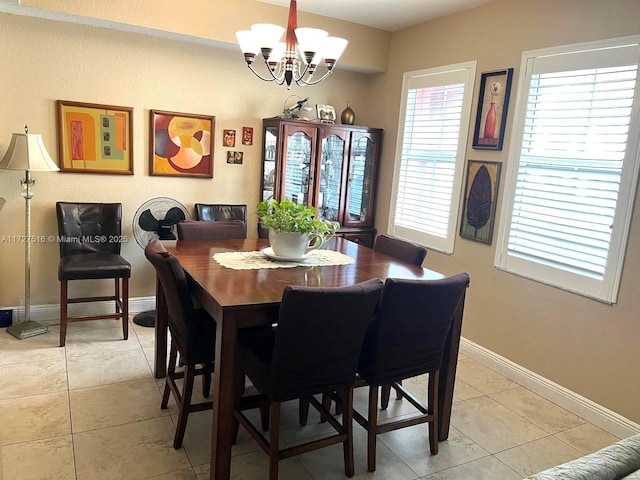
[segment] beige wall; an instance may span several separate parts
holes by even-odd
[[[125,234],[131,235],[130,222],[139,204],[160,195],[178,199],[190,209],[195,201],[254,203],[258,201],[260,118],[279,114],[288,92],[283,88],[265,84],[249,75],[237,49],[216,48],[91,27],[0,14],[0,65],[4,65],[0,80],[0,154],[4,154],[12,133],[28,122],[32,131],[42,133],[52,155],[56,153],[55,100],[60,99],[130,106],[134,107],[134,139],[135,175],[130,177],[52,173],[38,174],[33,207],[33,234],[55,234],[55,200],[121,201],[124,206]],[[498,271],[493,266],[495,247],[457,238],[454,256],[430,252],[425,265],[445,273],[468,271],[472,279],[465,316],[464,336],[640,424],[640,348],[639,298],[634,295],[640,271],[640,220],[635,218],[618,305],[609,306]],[[339,111],[350,98],[359,123],[385,128],[377,217],[378,229],[386,231],[402,72],[470,60],[478,60],[478,81],[481,72],[515,66],[514,82],[518,82],[521,53],[525,50],[640,33],[640,3],[636,0],[498,0],[491,4],[391,34],[388,73],[368,76],[339,70],[331,80],[311,89],[294,89],[292,93],[311,96],[310,103],[330,103]],[[148,177],[148,109],[160,109],[217,115],[214,180]],[[33,249],[33,305],[57,303],[57,244],[36,244]],[[23,244],[0,243],[0,308],[22,303]],[[0,193],[8,202],[1,214],[0,236],[22,234],[24,203],[20,195],[19,172],[0,172]],[[256,128],[256,145],[245,148],[245,165],[226,165],[220,137],[223,128],[240,129],[244,124]],[[122,252],[133,264],[132,296],[153,295],[153,274],[135,241],[128,242]],[[358,30],[357,49],[368,46],[387,62],[379,31]],[[503,152],[474,151],[469,145],[467,158],[503,161],[506,167],[511,133],[509,125]],[[362,70],[380,70],[371,61],[364,67],[349,59],[350,66]],[[66,9],[84,2],[65,2]],[[237,22],[238,12],[228,17]]]
[[[36,182],[32,204],[32,235],[56,235],[55,201],[118,201],[124,204],[123,234],[131,236],[131,222],[136,209],[148,199],[159,196],[174,197],[191,211],[195,202],[247,203],[251,211],[259,199],[261,119],[281,114],[285,100],[291,93],[310,97],[309,104],[333,104],[339,114],[349,98],[361,122],[370,122],[365,105],[369,76],[359,73],[336,71],[331,79],[315,87],[287,89],[258,80],[247,69],[239,49],[223,49],[106,29],[0,13],[0,63],[3,67],[0,76],[0,155],[4,155],[13,132],[20,132],[26,122],[31,132],[42,134],[50,154],[57,160],[55,103],[57,99],[134,107],[133,128],[134,176],[34,172]],[[216,115],[214,179],[150,177],[148,173],[149,109]],[[0,216],[0,309],[24,304],[24,244],[9,242],[11,236],[24,234],[24,202],[19,181],[25,174],[17,171],[0,171],[0,195],[8,201]],[[33,244],[32,251],[32,306],[58,303],[57,243]],[[131,297],[154,295],[154,275],[138,244],[132,239],[123,246],[123,254],[133,265]],[[255,135],[253,147],[236,146],[245,153],[244,165],[227,165],[225,156],[228,149],[222,147],[222,130],[226,128],[241,130],[242,126],[253,126]],[[105,284],[89,285],[78,282],[70,288],[107,288]]]
[[[453,256],[429,252],[425,266],[447,273],[466,271],[471,275],[463,334],[467,338],[640,424],[640,297],[637,293],[640,276],[640,216],[636,208],[618,303],[610,306],[496,270],[493,266],[496,245],[489,246],[457,237]],[[385,130],[384,157],[378,198],[377,227],[383,231],[388,221],[388,205],[390,197],[402,77],[404,72],[477,59],[477,75],[467,159],[502,161],[504,173],[508,163],[513,111],[509,112],[505,146],[502,152],[473,150],[471,146],[480,76],[481,72],[515,67],[514,87],[518,80],[522,51],[640,33],[640,3],[636,0],[498,0],[490,4],[393,34],[388,73],[377,76],[372,95],[383,99],[381,116]],[[512,93],[511,106],[516,102]]]

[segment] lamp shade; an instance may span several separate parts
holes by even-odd
[[[59,168],[52,159],[46,149],[40,134],[14,133],[7,151],[0,164],[1,169],[28,171],[59,171]]]

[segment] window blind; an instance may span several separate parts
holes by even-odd
[[[401,118],[401,135],[398,146],[399,154],[396,163],[395,190],[395,203],[392,212],[392,233],[447,252],[452,252],[460,188],[461,167],[469,120],[470,84],[473,77],[469,69],[444,72],[432,76],[412,78],[405,82],[404,111]]]
[[[619,52],[610,48],[577,53],[575,59],[568,55],[544,57],[530,61],[521,120],[521,139],[518,146],[517,170],[513,188],[506,252],[500,253],[498,265],[538,280],[609,301],[615,298],[610,287],[619,276],[613,256],[624,250],[623,237],[616,229],[628,229],[628,222],[619,222],[627,204],[632,203],[635,186],[622,188],[623,172],[627,163],[636,164],[636,146],[628,146],[630,128],[635,121],[633,105],[636,94],[638,49],[636,45],[621,47]],[[563,64],[576,69],[561,70]]]

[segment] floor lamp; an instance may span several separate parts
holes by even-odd
[[[30,319],[30,272],[31,250],[31,207],[30,202],[33,195],[32,188],[36,181],[31,178],[30,171],[59,171],[58,167],[51,158],[47,151],[39,134],[29,134],[27,126],[25,126],[25,133],[14,133],[7,152],[0,163],[0,169],[17,170],[25,171],[25,178],[20,182],[24,189],[22,194],[25,199],[25,303],[24,318],[22,322],[14,324],[7,328],[7,332],[19,339],[46,333],[49,329]]]

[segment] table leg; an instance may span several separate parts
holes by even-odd
[[[235,354],[237,338],[237,323],[233,318],[233,312],[224,313],[217,316],[215,368],[213,396],[213,410],[211,456],[211,467],[210,480],[230,480],[231,453],[234,430],[234,390]]]
[[[438,399],[439,427],[438,438],[440,442],[448,439],[449,431],[457,364],[461,334],[465,298],[464,294],[456,310],[450,331],[446,341],[442,364],[440,371]]]
[[[155,337],[154,360],[154,373],[156,378],[162,378],[166,376],[167,342],[168,318],[168,311],[165,297],[158,278],[156,280],[156,301],[155,324]]]

